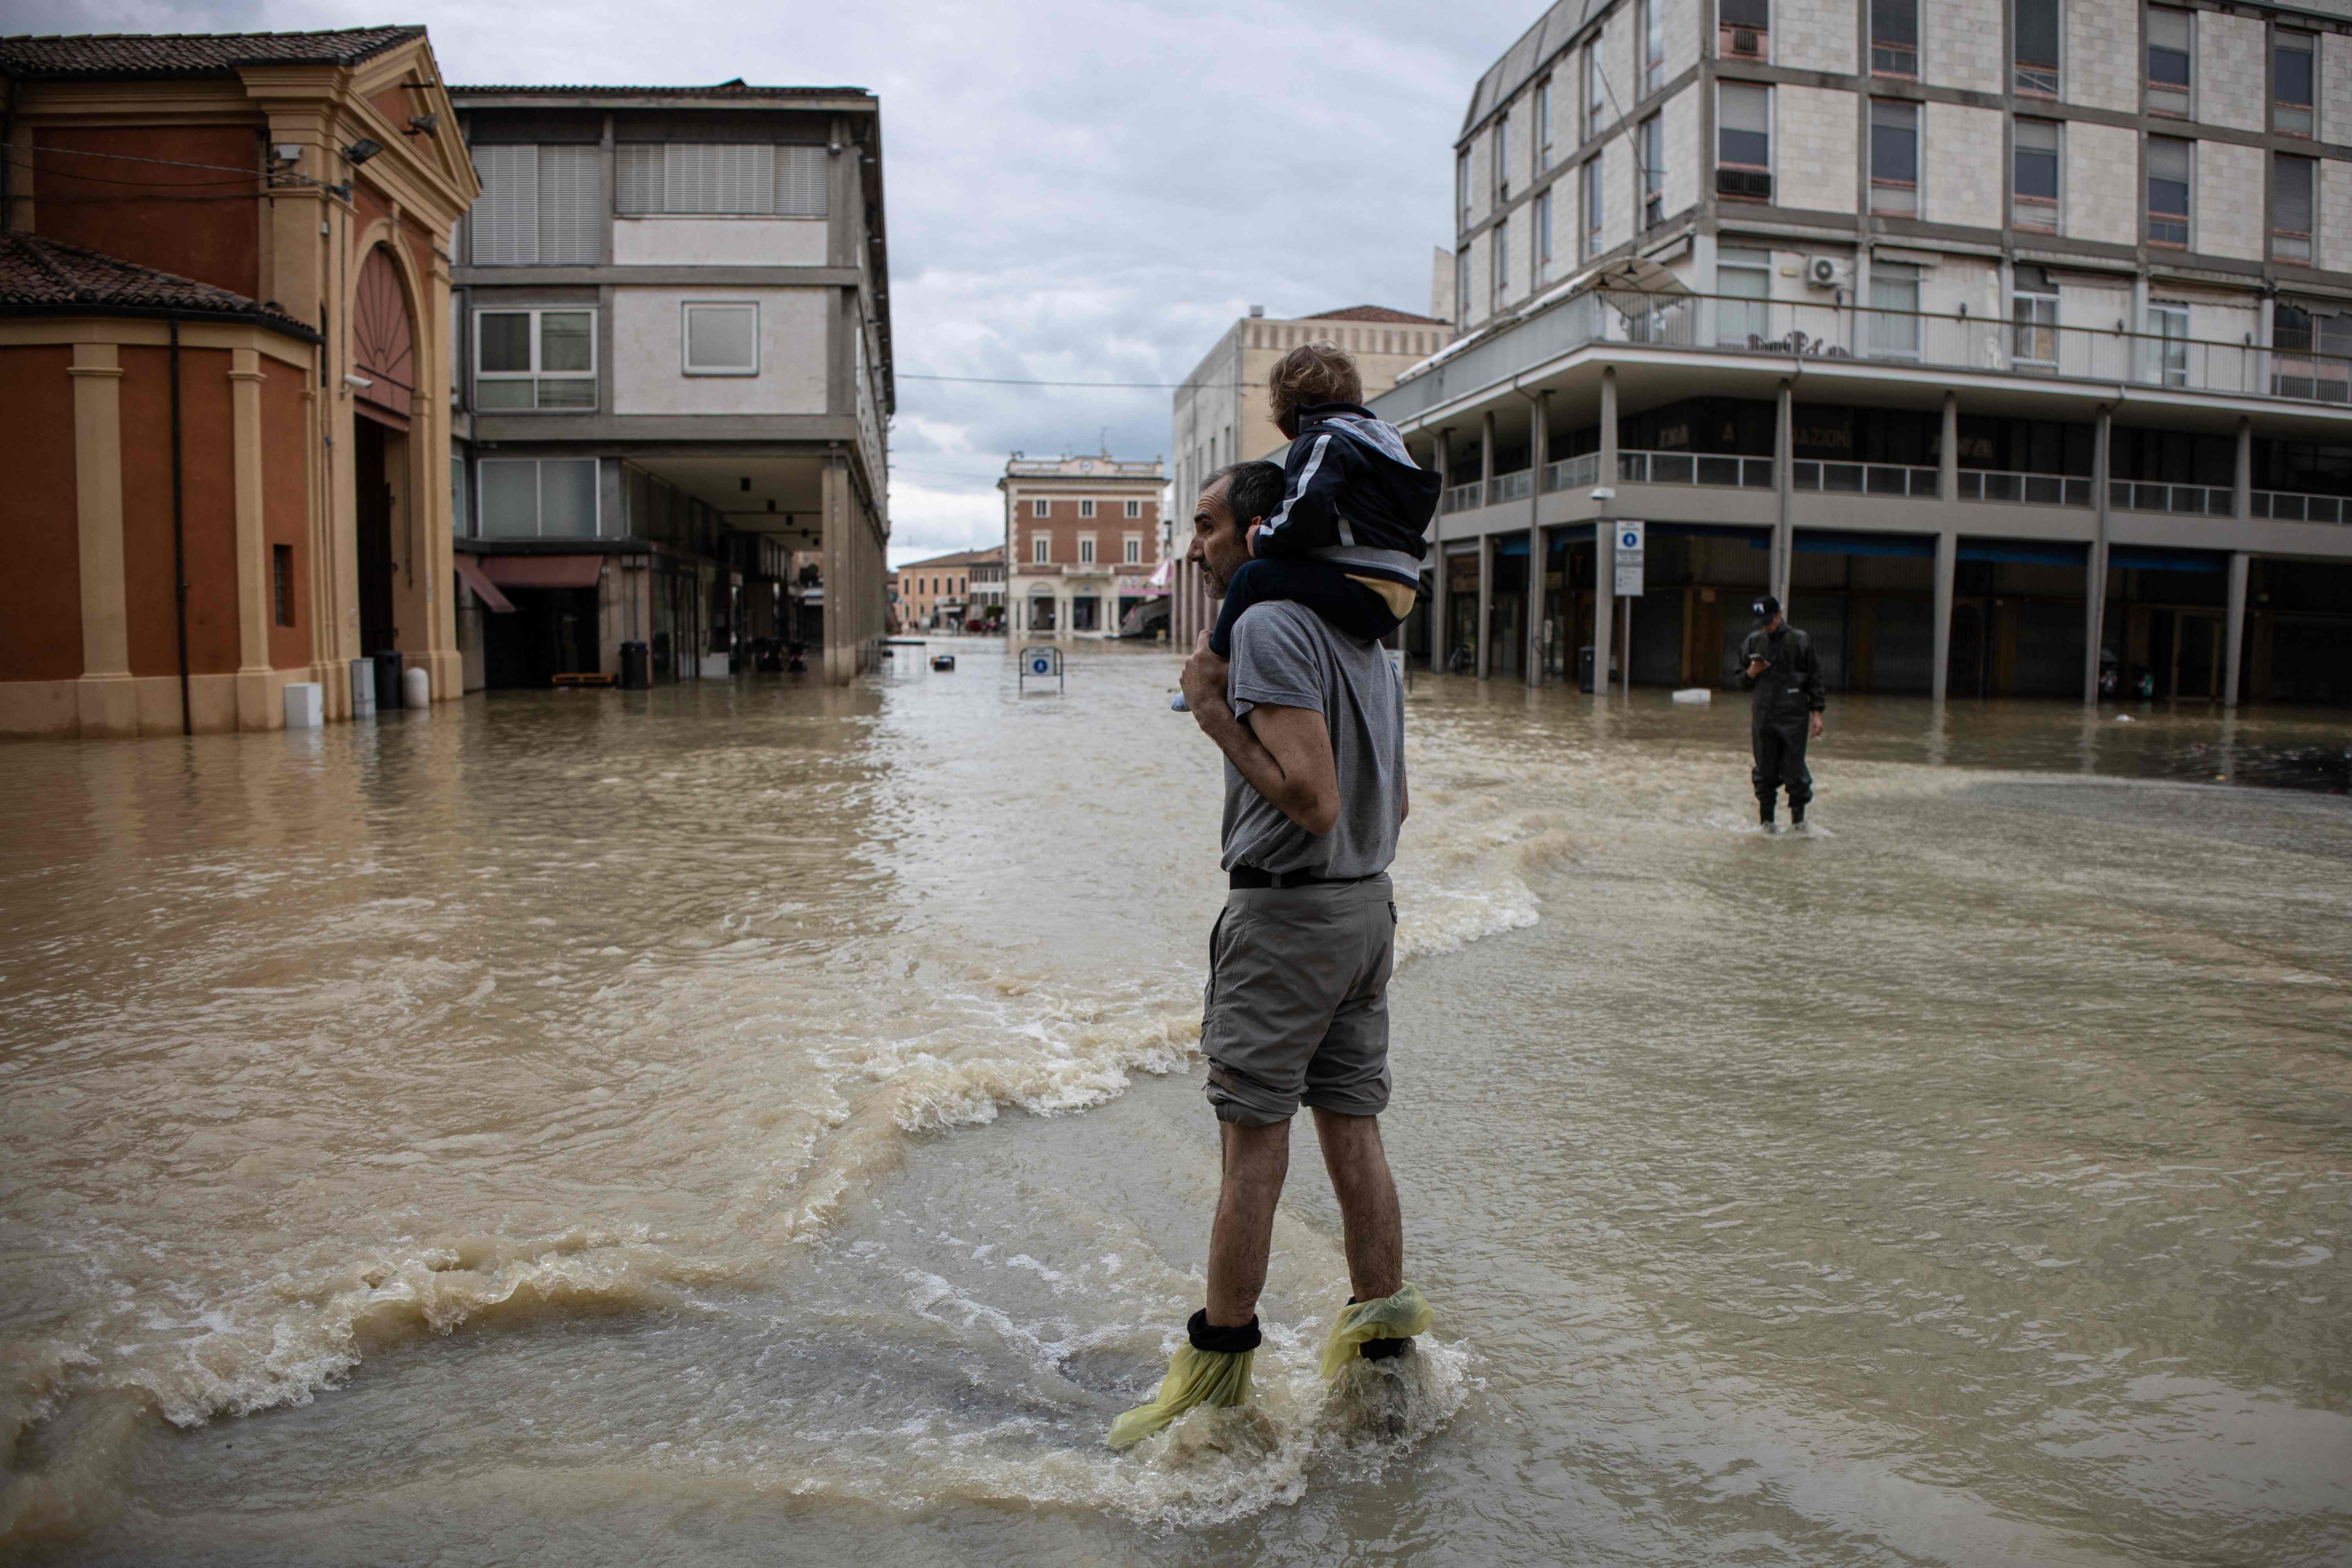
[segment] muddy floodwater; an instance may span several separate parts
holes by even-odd
[[[1207,932],[1219,900],[1215,753],[1166,705],[1171,656],[1076,647],[1065,694],[1021,696],[1003,643],[965,639],[952,673],[911,656],[852,689],[752,679],[647,693],[501,694],[325,731],[0,747],[0,1556],[101,1563],[2345,1563],[2352,1550],[2352,721],[2330,714],[1833,700],[1809,836],[1756,832],[1739,700],[1698,709],[1419,677],[1412,696],[1390,1142],[1407,1222],[1408,1269],[1439,1313],[1417,1354],[1321,1383],[1314,1352],[1346,1289],[1335,1212],[1311,1137],[1299,1137],[1277,1233],[1253,1410],[1202,1413],[1123,1457],[1102,1447],[1109,1418],[1153,1387],[1201,1289],[1215,1153],[1195,1045]]]

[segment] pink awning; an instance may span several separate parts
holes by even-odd
[[[480,557],[480,565],[491,582],[509,588],[579,588],[594,586],[600,578],[604,557],[595,554],[541,554],[538,555],[491,555]]]
[[[515,608],[483,571],[473,556],[462,552],[453,553],[453,564],[457,575],[490,610],[496,613],[511,613]]]

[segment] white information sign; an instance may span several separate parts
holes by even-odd
[[[1614,523],[1614,552],[1615,593],[1619,597],[1643,596],[1644,575],[1644,523],[1637,521],[1621,521]]]

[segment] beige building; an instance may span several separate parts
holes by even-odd
[[[1378,306],[1360,305],[1294,319],[1268,319],[1258,307],[1227,331],[1173,395],[1173,551],[1180,558],[1172,582],[1171,637],[1181,647],[1200,627],[1206,596],[1181,557],[1189,537],[1191,507],[1206,475],[1235,461],[1278,455],[1288,444],[1273,424],[1266,391],[1267,376],[1284,353],[1307,342],[1332,342],[1355,357],[1368,398],[1388,389],[1402,374],[1451,341],[1451,322]]]
[[[1013,636],[1117,636],[1123,616],[1150,594],[1149,580],[1160,560],[1162,494],[1167,472],[1163,460],[1123,461],[1106,454],[1034,459],[1013,453],[998,485],[1005,499],[1006,627]]]
[[[981,618],[983,609],[979,596],[990,584],[982,580],[990,566],[999,569],[992,575],[997,603],[1001,603],[1003,550],[998,548],[954,552],[906,563],[895,573],[899,627],[908,630],[961,630],[970,619]]]
[[[2234,701],[2352,701],[2352,7],[2053,0],[1561,0],[1475,84],[1454,147],[1461,339],[1374,402],[1422,460],[1447,472],[1426,609],[1411,639],[1435,665],[1539,683],[1617,666],[1639,684],[1712,683],[1726,675],[1754,591],[1770,586],[1811,636],[1833,689],[1949,697],[2125,694]],[[1647,523],[1640,604],[1614,592],[1617,521]]]

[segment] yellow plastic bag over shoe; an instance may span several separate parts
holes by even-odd
[[[1337,1376],[1348,1363],[1359,1357],[1365,1343],[1374,1340],[1407,1340],[1427,1331],[1433,1321],[1433,1311],[1414,1285],[1408,1281],[1391,1296],[1366,1302],[1350,1302],[1339,1314],[1321,1354],[1321,1373],[1328,1379]]]
[[[1252,1363],[1260,1337],[1256,1319],[1239,1330],[1207,1326],[1203,1310],[1196,1313],[1188,1327],[1190,1342],[1177,1350],[1154,1400],[1120,1415],[1110,1426],[1108,1447],[1122,1449],[1166,1427],[1181,1415],[1198,1405],[1235,1406],[1244,1404],[1250,1396]],[[1202,1348],[1205,1344],[1244,1348]]]

